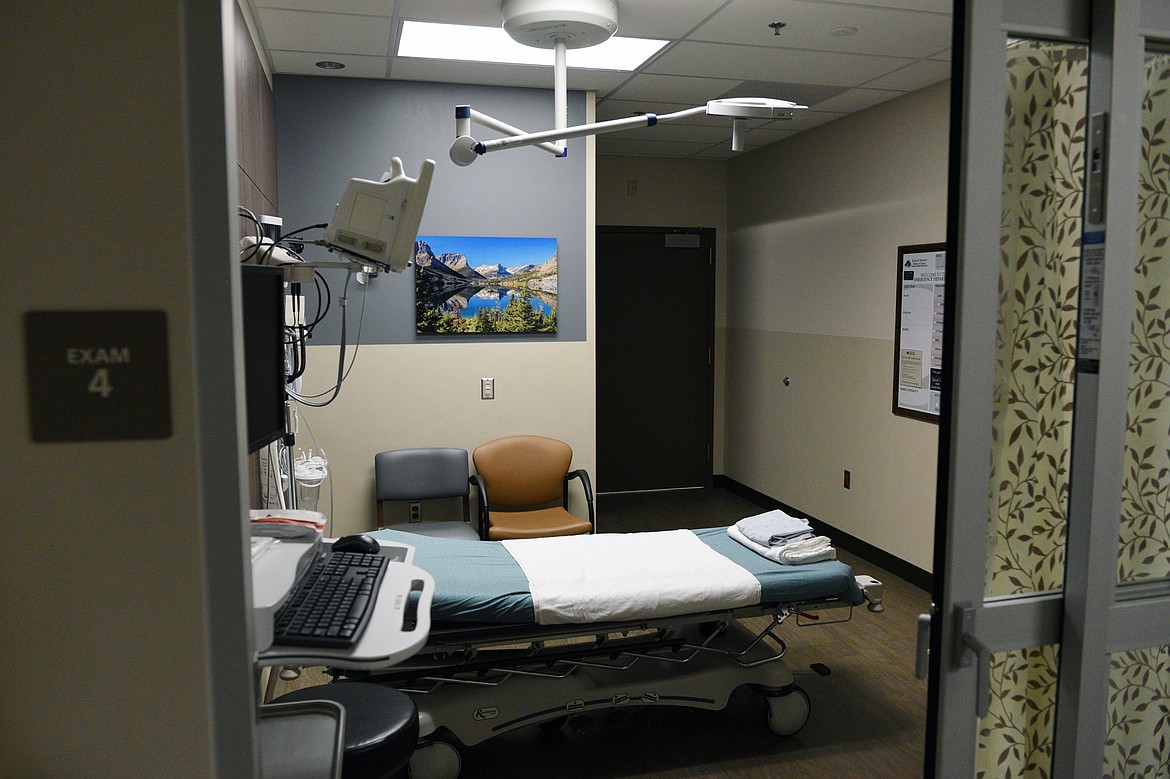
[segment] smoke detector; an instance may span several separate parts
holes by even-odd
[[[536,48],[553,49],[557,40],[564,40],[565,47],[571,49],[592,47],[608,40],[617,30],[617,3],[612,0],[504,0],[500,9],[504,18],[503,29],[518,43]]]

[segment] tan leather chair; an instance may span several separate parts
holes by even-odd
[[[478,488],[480,529],[486,528],[488,540],[560,536],[593,533],[595,524],[592,486],[587,472],[583,470],[568,471],[572,457],[571,446],[559,440],[535,435],[515,435],[497,439],[478,446],[472,454],[476,475],[472,477]],[[588,520],[579,519],[568,511],[568,487],[570,479],[580,479],[588,506]]]

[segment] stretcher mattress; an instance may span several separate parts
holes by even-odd
[[[535,624],[535,612],[528,580],[520,566],[499,542],[468,541],[431,537],[386,529],[369,533],[373,537],[413,546],[415,550],[413,564],[430,573],[436,583],[431,614],[432,621],[489,624]],[[751,573],[761,584],[761,604],[788,604],[834,597],[856,606],[863,602],[863,596],[848,565],[835,560],[801,565],[780,565],[746,548],[728,536],[725,527],[692,531],[704,544]]]

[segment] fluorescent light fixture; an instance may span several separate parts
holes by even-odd
[[[448,60],[552,66],[555,55],[551,49],[539,49],[517,43],[501,28],[409,21],[404,21],[397,56]],[[668,41],[614,36],[597,46],[567,50],[567,65],[572,68],[632,71],[664,47]]]

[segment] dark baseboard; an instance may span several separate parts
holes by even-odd
[[[831,537],[834,545],[859,556],[873,564],[890,572],[928,593],[932,592],[932,574],[864,541],[859,539],[797,509],[723,475],[714,475],[712,486],[725,489],[769,510],[778,508],[794,516],[806,517],[818,533]]]

